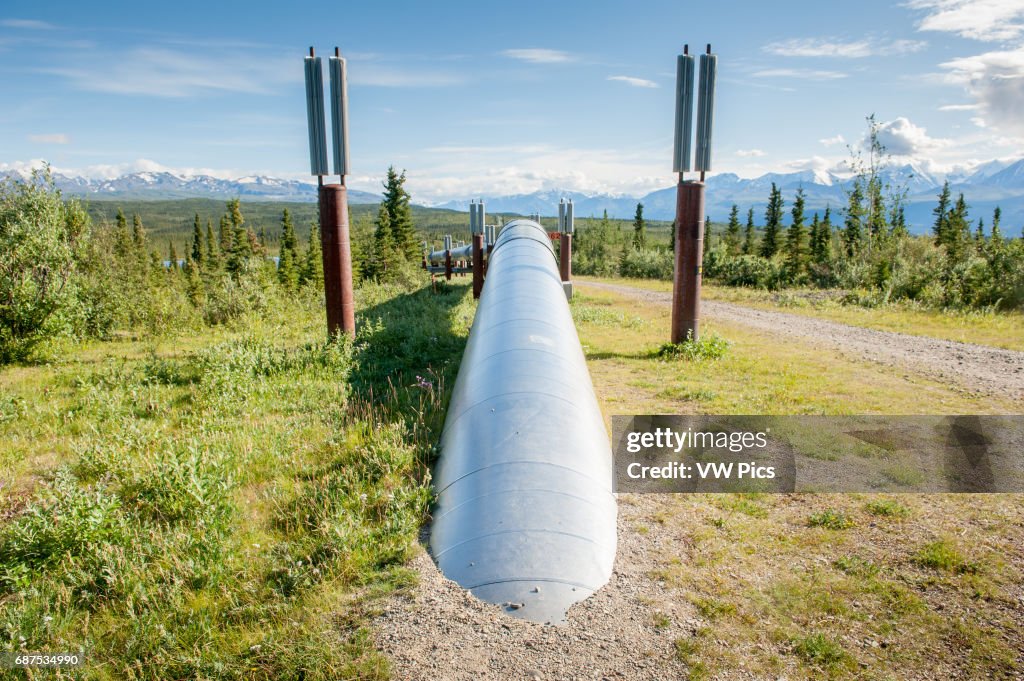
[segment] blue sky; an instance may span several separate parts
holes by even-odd
[[[290,178],[309,177],[301,58],[311,44],[325,54],[338,44],[349,61],[352,186],[375,191],[388,164],[407,169],[411,193],[422,202],[555,188],[637,195],[672,184],[671,153],[675,58],[685,41],[700,51],[710,41],[719,59],[713,170],[751,177],[770,171],[835,169],[864,135],[866,114],[875,113],[890,152],[936,173],[1024,152],[1024,0],[910,0],[902,2],[624,2],[366,2],[310,3],[299,9],[276,2],[81,3],[5,1],[0,9],[0,168],[22,168],[46,158],[57,170],[97,176],[161,169],[234,178],[257,173]]]

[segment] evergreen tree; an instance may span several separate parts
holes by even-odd
[[[826,206],[826,209],[818,229],[818,237],[816,247],[812,253],[812,257],[815,263],[822,265],[828,264],[831,258],[832,238],[832,226],[830,210],[830,206]]]
[[[212,220],[208,220],[206,231],[206,255],[204,263],[205,268],[212,271],[219,266],[219,257],[217,245],[213,235]]]
[[[804,216],[805,202],[805,195],[802,187],[798,189],[791,213],[792,219],[791,224],[787,231],[786,252],[787,266],[794,277],[799,275],[805,266],[806,260]]]
[[[974,237],[976,245],[980,248],[984,244],[985,240],[984,229],[984,222],[983,218],[979,218],[976,229]]]
[[[944,184],[939,197],[938,205],[933,209],[933,213],[936,217],[933,227],[933,231],[935,238],[935,244],[938,246],[945,246],[948,242],[948,224],[951,196],[948,179]]]
[[[135,253],[135,257],[139,267],[139,271],[143,274],[147,273],[150,269],[151,259],[148,253],[148,241],[140,214],[133,214],[133,215],[132,240],[133,246]]]
[[[859,181],[854,183],[853,189],[850,193],[848,206],[846,212],[842,236],[846,254],[849,258],[855,256],[860,250],[863,234],[863,222],[865,211],[863,204],[864,197],[862,183]]]
[[[891,220],[891,230],[890,232],[893,236],[901,239],[909,236],[909,231],[906,222],[904,205],[897,203],[893,208]]]
[[[389,228],[395,252],[401,257],[411,262],[418,262],[420,255],[420,247],[417,241],[410,203],[410,197],[404,186],[406,179],[404,170],[399,176],[393,166],[389,166],[385,182],[382,203],[386,210],[388,215]]]
[[[755,236],[754,213],[754,209],[752,206],[748,211],[742,250],[743,255],[750,255],[754,254],[755,248]]]
[[[646,246],[646,241],[645,224],[643,216],[643,203],[637,203],[633,227],[633,233],[632,244],[635,250],[642,251]]]
[[[324,284],[324,279],[321,244],[319,225],[317,221],[312,221],[310,228],[310,235],[301,273],[300,280],[303,284],[311,284],[322,289]]]
[[[240,271],[246,262],[253,254],[253,243],[248,230],[245,226],[244,217],[241,212],[239,198],[234,198],[227,202],[228,215],[232,234],[232,247],[228,261],[229,270],[236,273]]]
[[[169,262],[168,270],[173,271],[177,269],[178,265],[178,258],[176,249],[173,240],[169,240],[168,260]]]
[[[115,243],[114,247],[116,255],[122,259],[127,259],[134,251],[134,246],[131,232],[129,231],[126,218],[123,211],[119,206],[116,217],[115,238]]]
[[[1003,242],[1000,229],[1001,213],[1001,207],[996,206],[993,213],[993,218],[990,241],[997,246],[1001,245]]]
[[[234,249],[234,238],[230,218],[226,214],[221,216],[219,226],[219,248],[221,256],[226,259],[229,258]]]
[[[740,226],[738,216],[738,205],[732,204],[725,236],[726,249],[728,254],[734,256],[739,254],[740,250]]]
[[[970,222],[968,218],[968,208],[962,192],[953,208],[947,215],[944,235],[946,252],[951,261],[956,262],[963,260],[967,253],[966,247],[970,239]]]
[[[773,181],[769,201],[765,215],[766,220],[765,233],[762,239],[760,253],[762,257],[769,258],[773,257],[779,250],[778,237],[781,226],[782,212],[784,203],[781,192]]]
[[[203,261],[202,232],[202,228],[200,216],[197,212],[194,217],[193,231],[193,235],[191,247],[191,259],[196,266],[201,266]]]
[[[299,277],[297,257],[297,241],[293,223],[287,207],[283,212],[281,223],[281,233],[278,268],[277,272],[279,282],[288,290],[294,290],[298,283]]]
[[[629,270],[628,261],[630,250],[630,240],[626,239],[623,239],[622,246],[619,257],[618,267],[619,275],[624,277],[628,275]]]
[[[390,213],[385,203],[383,201],[379,206],[375,226],[372,262],[367,274],[371,277],[380,280],[386,277],[387,273],[397,264],[396,260],[400,257],[396,245],[392,228]]]

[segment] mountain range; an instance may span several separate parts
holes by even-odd
[[[944,181],[948,180],[954,200],[962,192],[969,206],[969,214],[972,219],[982,217],[989,225],[994,207],[999,206],[1002,212],[1003,233],[1016,235],[1024,221],[1024,159],[1011,162],[994,161],[977,167],[974,172],[936,176],[912,164],[887,168],[881,173],[883,184],[907,188],[905,215],[911,230],[920,233],[928,230],[935,218],[932,213]],[[731,173],[711,174],[706,181],[706,213],[715,221],[727,221],[732,204],[739,205],[742,223],[746,221],[746,210],[754,208],[756,224],[761,224],[773,182],[783,193],[787,221],[794,196],[799,188],[804,189],[807,216],[831,206],[834,222],[841,221],[840,213],[847,203],[851,180],[828,172],[807,170],[791,173],[769,173],[753,179],[745,179]],[[675,217],[676,187],[668,187],[637,197],[630,197],[551,190],[511,196],[481,197],[489,213],[506,213],[554,215],[560,198],[572,199],[576,217],[600,217],[606,209],[610,218],[632,219],[638,202],[644,204],[644,216],[649,219],[671,220]],[[466,211],[469,200],[443,202],[439,207]]]
[[[937,176],[913,164],[888,167],[882,173],[883,182],[907,189],[906,218],[913,232],[925,232],[934,220],[932,213],[943,182],[949,180],[954,199],[961,191],[967,200],[973,220],[982,216],[989,225],[994,207],[1002,208],[1004,234],[1015,234],[1024,222],[1024,159],[1013,161],[993,161],[976,166],[970,171]],[[54,182],[65,194],[101,199],[163,200],[181,198],[232,198],[268,201],[316,201],[316,187],[313,183],[259,176],[228,180],[203,175],[182,176],[167,172],[138,172],[111,179],[91,179],[54,173]],[[725,221],[733,204],[739,205],[742,222],[749,207],[754,209],[756,223],[761,224],[772,182],[782,190],[786,204],[786,217],[797,189],[804,188],[808,216],[831,206],[836,223],[846,202],[851,180],[825,171],[807,170],[789,173],[770,173],[748,180],[731,173],[710,174],[706,182],[706,213],[715,221]],[[675,187],[667,187],[639,197],[549,189],[526,194],[482,196],[489,213],[556,215],[560,198],[573,199],[576,217],[600,217],[606,209],[610,218],[632,219],[638,202],[644,203],[644,216],[656,220],[672,220],[675,212]],[[380,202],[380,194],[349,189],[349,201],[354,204]],[[466,211],[471,200],[463,198],[429,206]],[[7,171],[0,174],[26,177],[18,171]]]

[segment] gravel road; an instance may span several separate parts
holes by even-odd
[[[1015,351],[920,336],[863,328],[800,315],[751,308],[736,304],[716,301],[701,301],[702,316],[731,323],[735,323],[769,333],[800,338],[815,345],[837,349],[844,354],[876,362],[887,366],[903,368],[956,385],[968,392],[1024,399],[1024,352]],[[672,293],[651,291],[625,285],[593,282],[577,282],[577,286],[611,291],[624,295],[669,305]]]

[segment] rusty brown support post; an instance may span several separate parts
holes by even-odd
[[[472,234],[472,266],[473,280],[472,284],[473,292],[473,299],[479,299],[482,290],[484,273],[483,253],[484,237],[482,233]]]
[[[445,277],[447,281],[450,281],[452,276],[452,263],[451,252],[448,248],[445,255]]]
[[[354,338],[355,331],[352,270],[346,187],[341,184],[327,184],[319,187],[319,206],[326,307],[329,334],[333,336],[340,331]]]
[[[571,281],[571,264],[572,242],[572,234],[566,233],[560,233],[560,275],[563,282]]]
[[[671,343],[681,343],[689,338],[699,340],[700,297],[702,274],[702,258],[704,231],[704,182],[685,182],[680,180],[677,190],[676,225],[674,246],[675,258],[671,326]]]

